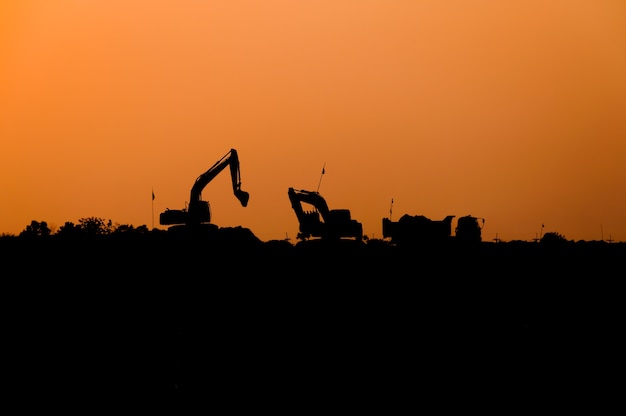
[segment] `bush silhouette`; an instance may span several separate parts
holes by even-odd
[[[564,236],[557,232],[549,232],[545,234],[544,235],[540,241],[541,244],[547,246],[557,246],[562,245],[568,242],[568,241]]]

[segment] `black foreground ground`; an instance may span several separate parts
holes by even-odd
[[[256,409],[329,410],[364,408],[389,410],[393,406],[418,410],[427,403],[445,407],[459,402],[493,404],[496,397],[521,407],[532,398],[553,398],[562,387],[579,400],[594,387],[608,397],[618,389],[611,376],[622,376],[624,319],[623,285],[626,250],[625,243],[585,242],[545,245],[521,242],[483,243],[473,246],[397,247],[383,241],[325,243],[311,241],[294,246],[284,241],[263,242],[233,238],[217,241],[169,236],[73,241],[11,241],[2,243],[3,281],[6,309],[6,364],[12,392],[33,401],[70,405],[82,397],[102,404],[124,398],[147,404],[178,405],[186,399],[201,397],[207,409],[226,405],[231,411],[250,406]]]

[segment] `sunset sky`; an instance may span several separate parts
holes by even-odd
[[[331,208],[348,208],[370,238],[382,238],[382,217],[420,214],[438,220],[448,215],[484,217],[483,241],[533,240],[540,232],[557,232],[572,240],[626,240],[626,3],[622,0],[314,0],[228,0],[13,0],[0,2],[0,234],[19,234],[32,220],[46,221],[53,230],[86,217],[100,217],[117,223],[161,228],[158,215],[167,208],[184,209],[194,180],[234,147],[240,157],[242,189],[251,194],[245,209],[233,195],[227,169],[204,189],[203,198],[211,203],[212,222],[223,227],[244,226],[263,240],[296,238],[298,223],[287,196],[288,187],[320,191]]]

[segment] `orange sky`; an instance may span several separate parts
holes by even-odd
[[[184,208],[195,179],[234,147],[240,153],[242,188],[250,193],[250,204],[244,209],[232,193],[227,169],[204,189],[203,198],[211,203],[213,224],[248,227],[263,240],[295,238],[299,227],[287,196],[288,187],[320,191],[331,208],[348,208],[370,238],[382,237],[382,218],[388,215],[393,197],[393,220],[406,213],[436,219],[469,214],[486,219],[482,240],[532,240],[540,232],[557,232],[572,240],[626,239],[626,4],[621,0],[502,1],[422,0],[211,1],[117,0],[24,0],[0,3],[0,136],[2,148],[0,170],[0,233],[19,234],[32,220],[45,221],[53,228],[93,215],[121,224],[156,226],[161,211]]]

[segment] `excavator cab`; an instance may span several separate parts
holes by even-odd
[[[300,219],[299,234],[298,233],[299,238],[307,238],[312,236],[317,237],[321,237],[321,231],[322,224],[319,212],[315,211],[305,212],[301,215]]]
[[[195,201],[190,204],[189,213],[190,213],[189,222],[193,224],[198,224],[208,222],[211,220],[210,205],[208,201],[200,200]]]

